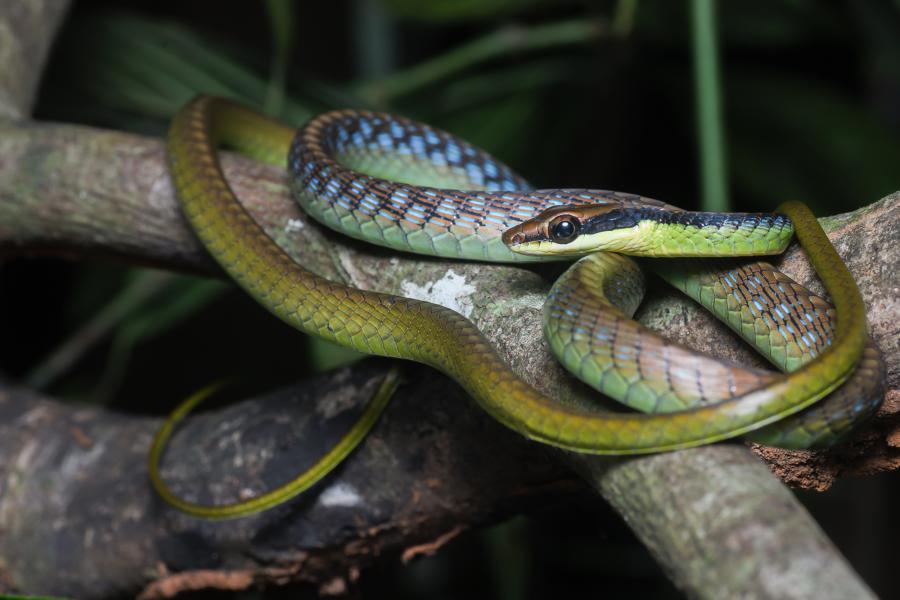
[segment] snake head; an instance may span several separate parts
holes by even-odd
[[[617,203],[583,205],[566,205],[549,208],[532,218],[511,228],[503,233],[502,240],[513,252],[537,256],[579,256],[602,250],[622,251],[632,244],[643,220],[640,210]]]

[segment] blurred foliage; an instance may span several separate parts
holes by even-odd
[[[506,16],[513,16],[517,13],[531,8],[541,3],[550,4],[549,0],[431,0],[424,2],[417,0],[385,0],[384,5],[396,16],[418,21],[443,23],[453,21],[475,21]]]
[[[292,25],[294,18],[293,4],[291,0],[266,0],[266,7],[273,43],[270,72],[264,108],[268,113],[277,114],[281,112],[284,100],[287,72],[290,60],[290,54],[294,44],[294,29]]]
[[[76,3],[57,45],[42,90],[37,118],[76,122],[161,136],[172,114],[197,92],[226,95],[296,124],[329,107],[365,107],[401,112],[445,128],[497,154],[541,186],[586,186],[628,190],[691,208],[699,207],[702,152],[718,152],[698,144],[692,64],[716,46],[695,46],[688,2],[657,0],[580,1],[518,0],[359,0],[343,3],[296,3],[286,0],[211,6],[204,2],[84,0]],[[720,68],[703,85],[723,99],[722,176],[735,210],[768,210],[789,197],[809,202],[819,214],[849,211],[900,188],[900,1],[886,0],[830,2],[733,0],[722,4],[709,32],[718,38]],[[0,313],[4,331],[23,343],[0,358],[6,371],[75,398],[111,403],[121,409],[165,412],[177,399],[225,373],[271,385],[356,359],[357,355],[294,334],[226,284],[111,266],[17,261],[0,268]],[[657,597],[674,593],[647,558],[595,540],[599,526],[580,529],[577,514],[569,531],[540,531],[540,522],[518,522],[461,544],[459,553],[477,557],[492,584],[464,590],[467,597],[524,598],[555,587],[541,586],[534,564],[555,564],[557,577],[589,585],[589,574]],[[407,573],[401,597],[451,597],[455,585],[440,563],[425,561]],[[539,548],[547,538],[555,541],[551,553]],[[383,571],[368,580],[393,577]],[[651,584],[632,587],[646,576]]]
[[[21,595],[11,594],[6,594],[0,593],[0,600],[68,600],[64,598],[52,596]]]

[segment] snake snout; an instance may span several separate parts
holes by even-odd
[[[513,247],[521,244],[526,241],[526,237],[520,226],[516,226],[502,233],[502,242],[508,247]]]

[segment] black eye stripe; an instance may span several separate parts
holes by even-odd
[[[618,229],[633,227],[646,217],[643,211],[639,209],[616,209],[604,213],[587,219],[584,225],[584,233],[591,234]]]

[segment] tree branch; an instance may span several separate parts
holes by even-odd
[[[33,531],[35,553],[50,547],[81,548],[83,556],[103,554],[119,567],[75,580],[53,571],[60,565],[2,547],[8,578],[24,588],[95,597],[136,587],[157,561],[168,570],[206,572],[210,567],[252,575],[249,580],[314,579],[347,572],[383,550],[419,543],[481,520],[499,506],[515,507],[561,474],[543,461],[546,451],[503,431],[461,398],[456,387],[430,376],[415,377],[375,434],[323,490],[270,515],[229,524],[196,522],[158,505],[142,478],[140,466],[155,421],[68,409],[20,390],[8,391],[1,428],[6,447],[0,449],[0,474],[20,492],[0,499],[0,528]],[[593,486],[619,510],[681,587],[693,595],[765,595],[772,570],[796,587],[811,586],[823,597],[861,597],[869,594],[804,511],[743,446],[725,445],[621,461],[566,455]],[[212,273],[217,270],[192,237],[175,204],[159,140],[65,125],[1,124],[0,137],[0,251],[114,255],[130,261]],[[538,309],[558,267],[527,268],[445,261],[392,253],[342,238],[311,223],[287,197],[283,171],[227,156],[225,169],[239,196],[272,236],[309,269],[358,287],[393,292],[444,303],[469,314],[517,371],[546,392],[585,395],[551,359],[542,340]],[[872,425],[842,449],[830,452],[766,453],[771,467],[790,482],[824,489],[837,475],[898,467],[897,347],[896,248],[891,232],[898,228],[898,194],[855,213],[825,220],[838,249],[858,278],[868,306],[873,335],[888,360],[889,402]],[[213,489],[211,500],[236,499],[246,483],[226,461],[253,461],[252,477],[280,480],[296,471],[296,459],[285,458],[281,447],[309,441],[285,426],[257,439],[241,435],[260,413],[300,420],[304,410],[259,409],[277,399],[245,403],[196,421],[201,429],[172,448],[182,459],[166,473],[180,491]],[[697,347],[749,363],[757,360],[714,320],[668,291],[656,294],[639,316]],[[374,376],[368,368],[324,376],[307,388],[309,401],[326,405],[334,393],[365,397]],[[330,490],[351,489],[373,511],[344,507],[342,528],[315,512]],[[796,248],[783,259],[781,267],[804,284],[812,276]],[[88,449],[71,430],[82,418],[90,425]],[[234,432],[237,447],[219,448],[223,428]],[[439,500],[461,485],[467,491],[448,505]],[[200,560],[213,551],[223,559],[211,567]],[[46,502],[34,501],[35,489],[46,489]],[[777,497],[779,511],[760,509]],[[46,528],[66,517],[71,527]],[[358,393],[341,392],[348,378]],[[206,580],[179,577],[180,585]],[[380,477],[383,485],[374,490],[369,482]],[[37,439],[53,449],[38,452]],[[440,444],[427,440],[441,431]]]
[[[149,584],[145,597],[162,597],[164,589],[184,591],[199,582],[208,583],[210,570],[221,575],[211,583],[233,582],[235,572],[245,584],[305,581],[325,585],[384,554],[428,542],[452,531],[480,524],[580,489],[543,450],[486,418],[453,383],[414,367],[373,433],[356,453],[318,488],[286,506],[253,517],[225,522],[203,522],[168,509],[150,489],[145,466],[148,446],[160,419],[115,414],[93,407],[71,407],[14,387],[0,390],[0,531],[0,581],[23,590],[92,599],[128,595]],[[191,419],[173,441],[163,475],[180,493],[199,501],[221,502],[273,487],[301,470],[341,436],[362,404],[368,400],[386,370],[384,361],[370,361]]]
[[[50,46],[70,4],[70,0],[4,0],[4,5],[0,10],[0,38],[3,42],[0,46],[0,118],[20,119],[29,116]]]

